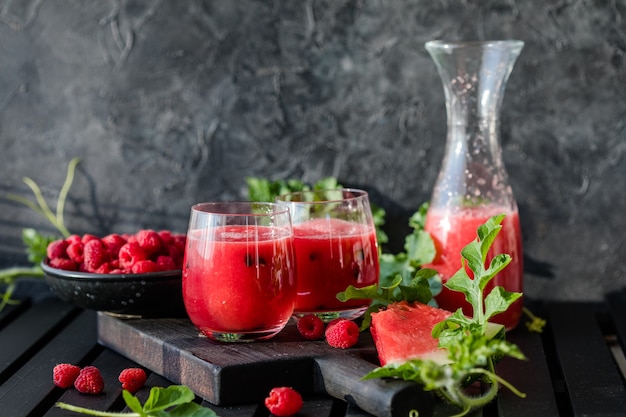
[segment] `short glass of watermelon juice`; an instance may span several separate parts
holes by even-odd
[[[355,319],[362,315],[370,304],[372,300],[351,300],[344,302],[338,300],[337,295],[351,285],[360,288],[378,283],[380,273],[379,269],[378,246],[368,193],[362,190],[345,188],[330,190],[314,190],[295,192],[277,197],[276,202],[288,207],[291,211],[294,236],[294,247],[296,256],[297,292],[294,316],[299,317],[309,314],[315,314],[327,322],[337,318]]]
[[[293,233],[289,209],[273,203],[235,202],[208,202],[194,205],[191,210],[183,268],[182,290],[186,311],[193,324],[211,340],[223,342],[247,342],[268,339],[280,332],[288,322],[293,312],[296,293],[295,259],[293,243]]]

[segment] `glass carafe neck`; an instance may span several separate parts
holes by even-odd
[[[510,40],[487,42],[452,42],[434,41],[426,43],[426,48],[436,65],[444,87],[447,116],[447,137],[444,159],[431,201],[431,206],[486,205],[499,205],[512,208],[516,205],[503,162],[500,141],[500,109],[506,84],[515,62],[523,47],[523,41]]]

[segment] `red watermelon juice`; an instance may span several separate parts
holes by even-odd
[[[258,339],[269,338],[282,329],[292,315],[296,292],[292,237],[281,229],[264,226],[238,226],[218,226],[209,239],[205,230],[196,230],[188,234],[183,275],[183,296],[187,312],[194,325],[210,338],[216,340],[223,340],[228,337]]]
[[[370,300],[350,300],[346,302],[339,301],[336,296],[339,292],[345,291],[348,286],[362,287],[378,283],[379,273],[378,247],[374,227],[333,218],[317,218],[293,226],[294,236],[294,246],[297,266],[297,294],[294,312],[297,316],[313,313],[325,319],[330,320],[336,317],[355,318],[360,316],[370,304]]]
[[[495,254],[505,253],[510,255],[512,260],[499,274],[495,276],[485,289],[485,295],[495,286],[501,286],[509,292],[523,292],[523,267],[521,233],[518,212],[504,209],[489,207],[471,207],[461,209],[453,213],[432,208],[428,211],[425,228],[433,237],[438,253],[433,263],[424,266],[438,271],[444,283],[461,268],[461,251],[465,246],[476,238],[476,230],[492,216],[500,214],[505,214],[502,224],[502,228],[493,244],[487,257],[487,265]],[[435,299],[441,308],[451,311],[456,311],[460,306],[465,314],[471,316],[473,312],[471,307],[461,292],[453,291],[444,286],[441,293]],[[508,331],[516,327],[522,314],[523,303],[521,298],[510,306],[508,310],[493,317],[491,321],[503,324]]]

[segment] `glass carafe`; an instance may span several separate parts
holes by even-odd
[[[500,109],[506,84],[515,62],[523,47],[523,41],[507,40],[486,42],[451,42],[435,41],[427,42],[425,46],[435,63],[444,87],[447,116],[447,136],[444,158],[434,188],[426,221],[426,229],[433,237],[439,253],[433,263],[427,266],[437,270],[445,283],[461,266],[461,249],[476,237],[476,229],[490,217],[497,214],[504,214],[503,227],[491,250],[494,254],[507,252],[512,258],[511,263],[495,277],[485,291],[489,291],[495,284],[509,291],[521,292],[523,288],[523,263],[522,243],[517,203],[509,183],[502,156],[500,140]],[[445,288],[436,298],[440,307],[453,311],[462,306],[465,314],[471,315],[472,311],[463,294]],[[510,330],[518,324],[522,311],[521,297],[505,312],[494,317],[493,321],[503,324]]]

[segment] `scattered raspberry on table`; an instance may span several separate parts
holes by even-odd
[[[345,319],[336,319],[328,324],[325,331],[326,340],[329,345],[336,348],[346,349],[352,347],[358,342],[359,334],[359,326],[353,321]]]
[[[281,417],[286,417],[294,415],[302,408],[303,402],[301,395],[295,390],[289,387],[276,387],[271,390],[268,397],[266,398],[264,402],[269,411],[276,416]]]
[[[98,394],[102,392],[104,388],[104,381],[98,368],[92,366],[89,366],[82,368],[79,374],[74,383],[74,386],[79,392],[89,394]]]
[[[316,340],[321,339],[324,335],[325,326],[321,318],[316,315],[312,314],[308,314],[300,318],[299,318],[296,325],[299,332],[305,339],[310,340]]]
[[[63,363],[56,365],[53,369],[53,381],[55,385],[61,388],[68,388],[72,387],[80,372],[80,367],[72,364]]]
[[[134,394],[142,387],[143,387],[147,379],[147,376],[144,370],[140,368],[127,368],[122,370],[117,380],[122,383],[122,388]]]

